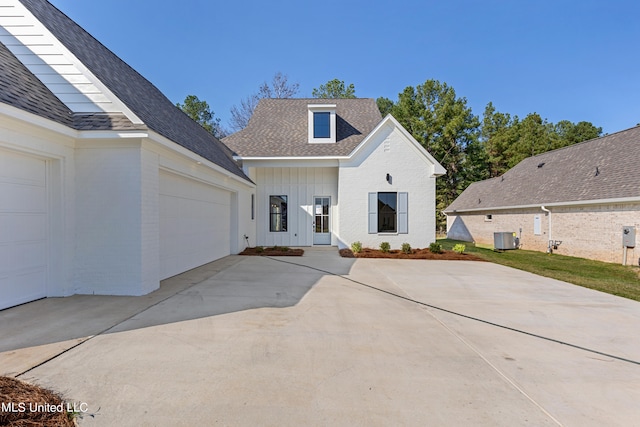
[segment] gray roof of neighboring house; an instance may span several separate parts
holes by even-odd
[[[230,156],[224,145],[180,110],[152,84],[54,6],[43,0],[19,0],[29,10],[99,79],[132,111],[141,119],[148,128],[240,177],[248,179]],[[54,95],[44,88],[46,93],[39,87],[37,92],[26,101],[19,101],[9,98],[2,101],[69,126],[69,119],[63,117],[62,109],[58,102],[53,100]],[[105,114],[75,114],[72,127],[89,130],[98,129],[102,126],[127,126],[121,115]],[[27,91],[38,85],[32,80],[37,78],[24,75],[24,70],[19,71],[19,80]],[[49,114],[45,111],[49,105],[54,105],[55,112]]]
[[[508,171],[503,176],[473,183],[449,206],[444,210],[448,213],[519,206],[554,204],[569,202],[584,202],[593,200],[614,199],[640,197],[640,126],[623,131],[527,158]]]
[[[345,156],[351,153],[380,122],[382,118],[374,99],[363,98],[351,99],[319,99],[291,98],[287,99],[262,99],[258,104],[246,128],[223,139],[224,143],[242,157],[280,157]],[[308,144],[308,104],[336,104],[336,143],[316,144]]]

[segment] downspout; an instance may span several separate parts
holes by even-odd
[[[551,211],[546,208],[544,207],[546,206],[541,206],[541,208],[544,212],[548,213],[549,218],[548,221],[548,246],[547,253],[551,253],[553,252],[552,245],[552,218]]]

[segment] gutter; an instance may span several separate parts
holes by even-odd
[[[549,254],[553,252],[552,243],[552,212],[543,205],[540,205],[541,209],[549,215],[548,226],[548,244],[547,253],[550,253]]]

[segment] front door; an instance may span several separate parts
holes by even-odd
[[[331,245],[330,220],[330,197],[326,196],[316,196],[314,199],[314,224],[313,228],[314,232],[313,241],[314,245]]]

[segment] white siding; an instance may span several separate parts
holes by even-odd
[[[17,0],[6,0],[0,8],[0,41],[70,109],[75,112],[123,112],[134,122],[139,122],[135,115],[130,111],[67,49]]]
[[[339,236],[341,246],[348,246],[358,240],[366,247],[377,248],[382,241],[390,242],[392,248],[397,249],[406,241],[413,247],[425,247],[435,240],[435,178],[432,174],[433,166],[404,135],[398,128],[392,125],[388,125],[380,129],[354,159],[341,163],[339,170],[340,187],[339,192]],[[369,193],[388,192],[407,193],[408,209],[399,220],[406,220],[408,233],[369,233]],[[390,174],[390,183],[386,180]]]
[[[231,192],[190,179],[161,170],[159,183],[160,195],[159,199],[160,249],[160,279],[164,279],[230,254],[231,204]]]
[[[255,168],[255,180],[258,184],[256,200],[257,245],[270,246],[274,245],[289,246],[311,246],[313,242],[313,196],[331,196],[331,210],[332,244],[337,245],[336,237],[338,220],[337,216],[338,190],[338,173],[336,167],[274,167],[272,168]],[[287,232],[269,232],[269,199],[270,195],[287,195],[288,215]],[[253,247],[255,242],[250,242]]]

